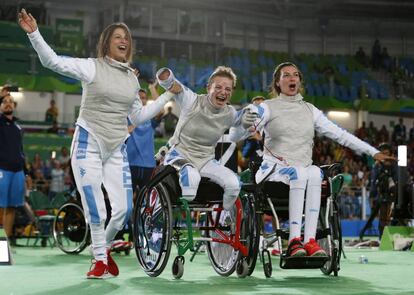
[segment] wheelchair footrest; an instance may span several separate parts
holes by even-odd
[[[282,256],[281,258],[280,267],[284,269],[306,269],[321,268],[329,259],[329,257],[310,257],[306,256],[300,257],[290,257]]]

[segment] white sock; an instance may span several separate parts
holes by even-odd
[[[301,236],[302,217],[303,213],[304,197],[304,192],[305,194],[304,188],[296,188],[291,186],[289,193],[289,243],[293,239]]]
[[[103,261],[106,265],[107,263],[106,244],[105,235],[104,222],[103,222],[99,224],[90,224],[91,233],[92,245],[92,250],[94,257],[97,261]]]
[[[105,233],[106,231],[106,247],[109,249],[113,240],[117,234],[120,230],[115,227],[114,225],[115,224],[111,222],[112,220],[108,223]]]
[[[304,242],[307,243],[311,238],[315,238],[317,227],[320,207],[321,199],[321,184],[314,184],[308,183],[306,195],[305,216]]]

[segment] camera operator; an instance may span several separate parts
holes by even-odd
[[[398,179],[397,168],[397,161],[386,160],[382,162],[377,161],[371,171],[371,180],[370,195],[372,212],[370,217],[366,224],[360,233],[360,239],[362,239],[366,230],[371,227],[374,219],[379,213],[379,238],[381,239],[383,232],[385,226],[390,225],[392,213],[393,205],[396,199],[397,191],[397,183]],[[381,152],[392,157],[392,147],[387,143],[381,143],[378,148]]]

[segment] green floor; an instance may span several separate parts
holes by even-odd
[[[4,295],[37,294],[79,294],[97,294],[101,295],[110,294],[190,294],[194,295],[207,294],[293,294],[414,294],[414,252],[397,252],[387,251],[346,249],[347,259],[344,259],[338,277],[328,276],[323,275],[319,270],[281,270],[278,266],[279,259],[273,258],[274,267],[273,278],[265,279],[260,263],[251,277],[244,279],[239,279],[234,275],[230,277],[221,277],[213,271],[205,254],[198,255],[193,263],[189,262],[189,256],[186,257],[184,276],[181,280],[173,280],[171,273],[171,268],[170,264],[159,278],[150,278],[140,269],[134,252],[129,256],[115,253],[114,257],[120,268],[120,277],[104,280],[87,280],[84,275],[90,266],[90,257],[87,251],[75,256],[65,254],[56,248],[28,247],[17,247],[13,249],[14,266],[0,266],[0,294]],[[365,255],[368,259],[368,264],[359,264],[359,255]],[[173,252],[170,261],[174,257]]]

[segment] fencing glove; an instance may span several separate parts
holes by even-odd
[[[169,150],[167,146],[162,146],[155,155],[154,157],[157,162],[158,160],[158,162],[162,160],[165,156],[168,151]]]
[[[160,86],[166,90],[168,90],[172,87],[175,80],[175,77],[173,73],[169,68],[164,67],[160,69],[159,69],[156,74],[156,77]],[[165,80],[160,80],[159,75],[166,70],[169,71],[169,77]]]
[[[243,114],[241,119],[241,123],[244,129],[248,129],[250,127],[254,125],[254,123],[258,117],[257,113],[253,112],[249,109],[246,109]]]

